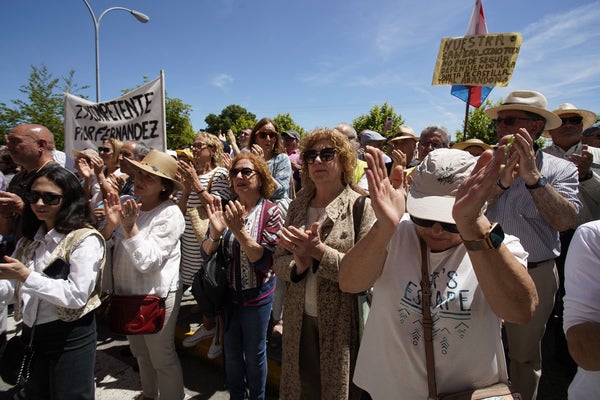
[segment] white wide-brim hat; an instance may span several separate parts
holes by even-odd
[[[500,111],[512,110],[525,111],[539,115],[545,119],[545,123],[544,130],[549,130],[557,128],[562,125],[561,119],[554,113],[548,110],[547,109],[547,101],[544,95],[535,91],[527,91],[522,90],[518,91],[514,91],[509,94],[502,105],[490,108],[486,110],[486,114],[496,120]]]

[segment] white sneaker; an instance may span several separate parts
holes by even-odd
[[[207,357],[210,359],[215,359],[221,355],[223,351],[222,349],[222,345],[217,343],[218,340],[216,335],[215,335],[208,351]]]
[[[190,348],[188,347],[193,347],[203,340],[215,335],[216,330],[216,326],[209,330],[206,329],[203,324],[195,331],[193,335],[188,336],[183,339],[182,343],[183,347]]]

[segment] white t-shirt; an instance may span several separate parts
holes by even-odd
[[[571,242],[565,263],[565,286],[566,294],[564,298],[564,333],[573,326],[587,322],[600,322],[600,277],[598,273],[600,269],[600,249],[597,245],[600,241],[600,219],[580,226],[577,230]],[[597,398],[600,393],[600,371],[589,371],[579,368],[568,390],[568,396],[570,400],[587,399]]]
[[[419,240],[413,223],[404,217],[387,247],[388,255],[381,275],[374,285],[374,296],[359,352],[354,381],[360,387],[368,391],[374,400],[398,398],[400,393],[402,399],[426,399],[428,395],[427,375],[422,317],[420,277],[421,273],[421,256]],[[507,373],[501,337],[501,320],[495,315],[480,288],[465,248],[462,244],[443,252],[429,254],[429,266],[432,296],[433,341],[437,388],[439,393],[450,393],[507,381]],[[524,266],[527,254],[516,237],[506,235],[505,243]]]

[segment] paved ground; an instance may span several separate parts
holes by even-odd
[[[134,358],[128,355],[128,346],[125,337],[112,337],[108,332],[102,318],[98,318],[98,342],[95,374],[96,382],[96,400],[127,400],[134,399],[141,391],[141,387],[138,374],[136,370],[137,365]],[[222,400],[229,399],[229,394],[226,388],[225,374],[221,360],[210,361],[198,356],[199,353],[206,354],[208,343],[204,343],[204,345],[194,349],[182,349],[178,350],[184,373],[185,392],[191,400]],[[190,312],[193,300],[188,298],[183,301],[180,317],[180,324],[186,327],[180,327],[179,332],[185,332],[190,325],[195,328],[196,324],[187,322],[195,319]],[[0,400],[12,399],[16,389],[0,380]],[[278,399],[277,389],[270,387],[267,394],[269,400]],[[12,316],[9,320],[8,338],[14,334],[15,325]]]
[[[96,380],[96,400],[126,400],[133,399],[141,392],[141,388],[134,358],[127,355],[128,345],[124,337],[113,337],[109,335],[100,317],[99,320],[99,336],[95,376]],[[211,361],[203,358],[210,343],[206,342],[193,349],[180,349],[179,354],[184,373],[185,390],[190,399],[205,400],[224,400],[230,398],[226,388],[226,380],[221,360]],[[559,339],[558,324],[550,324],[543,344],[544,368],[537,400],[567,400],[567,389],[573,375],[573,365],[557,349],[556,343]],[[190,298],[185,298],[180,313],[178,341],[190,327],[195,329],[197,317],[190,313],[193,302]],[[271,349],[269,359],[270,385],[267,390],[267,400],[274,400],[279,397],[275,386],[278,381],[278,365],[280,354]],[[14,389],[0,380],[0,400],[13,399]],[[15,325],[10,317],[8,337],[13,336]]]

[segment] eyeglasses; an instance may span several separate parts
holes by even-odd
[[[439,223],[441,225],[442,229],[448,232],[453,233],[459,233],[459,231],[456,225],[456,224],[447,223],[443,222],[436,221],[423,219],[415,217],[411,215],[410,217],[413,222],[417,225],[426,228],[434,227],[432,226],[436,223]]]
[[[252,176],[255,172],[255,170],[247,167],[243,167],[245,168],[232,168],[229,172],[229,174],[231,178],[235,178],[237,177],[239,173],[241,173],[243,178],[248,178]]]
[[[272,139],[274,139],[277,137],[277,133],[273,132],[260,132],[256,135],[262,139],[266,139],[267,137],[267,136]]]
[[[35,204],[41,198],[45,205],[57,205],[63,197],[63,195],[55,194],[57,193],[45,192],[32,191],[24,193],[24,197],[27,202],[31,204]]]
[[[438,142],[420,141],[419,144],[420,147],[426,148],[430,147],[434,149],[439,149],[443,147],[443,144]]]
[[[308,164],[313,164],[318,156],[322,162],[327,162],[332,161],[336,153],[336,148],[324,148],[319,151],[313,150],[308,150],[303,153],[303,157],[304,161]]]
[[[578,125],[582,123],[583,119],[583,117],[579,116],[575,116],[573,117],[561,117],[562,124],[564,125],[569,124],[574,125]]]
[[[205,143],[197,142],[199,143],[195,143],[191,146],[195,149],[202,149],[210,146],[206,143]]]
[[[515,117],[509,116],[511,117],[503,117],[505,118],[500,117],[494,120],[495,125],[499,125],[503,123],[508,126],[513,126],[518,120],[529,121],[535,121],[540,119],[532,118],[519,117]]]
[[[108,147],[98,147],[98,153],[111,153],[112,151],[112,149]]]

